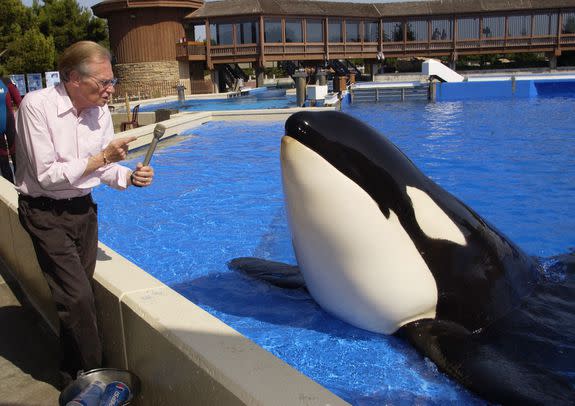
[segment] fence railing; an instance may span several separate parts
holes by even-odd
[[[179,81],[157,81],[149,83],[119,82],[115,87],[115,91],[111,101],[115,103],[125,101],[126,97],[130,100],[137,100],[153,98],[173,95],[177,95],[177,90],[176,86],[179,85]]]
[[[483,52],[491,48],[504,48],[511,52],[515,49],[528,50],[534,48],[540,49],[548,46],[550,51],[559,44],[563,46],[575,46],[575,34],[562,34],[559,41],[557,35],[519,37],[507,37],[495,38],[489,37],[449,40],[395,41],[397,42],[384,41],[380,44],[376,43],[339,43],[317,44],[299,43],[295,44],[287,43],[265,43],[263,49],[265,59],[272,61],[276,57],[282,59],[286,55],[298,55],[302,57],[320,54],[327,52],[331,55],[362,54],[366,57],[376,57],[380,47],[383,52],[391,55],[403,53],[413,55],[419,53],[424,56],[431,51],[448,53],[460,51],[471,52]],[[206,45],[188,44],[177,44],[177,54],[180,59],[186,58],[190,60],[206,60],[210,58],[219,60],[240,55],[251,56],[256,59],[261,51],[261,47],[257,44],[220,46],[211,46],[208,52]]]

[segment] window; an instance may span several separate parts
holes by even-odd
[[[563,13],[562,16],[562,34],[575,34],[575,12],[572,12],[568,13]]]
[[[403,42],[403,24],[400,22],[384,22],[383,25],[384,34],[383,42]]]
[[[533,16],[534,22],[534,28],[533,35],[538,36],[542,36],[557,35],[557,24],[558,14],[552,13],[548,14],[536,14]]]
[[[457,39],[461,40],[470,39],[478,39],[479,35],[479,18],[475,18],[462,18],[457,20]]]
[[[236,41],[240,44],[257,44],[259,36],[259,27],[258,22],[252,21],[250,22],[244,22],[236,23]]]
[[[201,42],[205,41],[206,39],[206,33],[205,24],[201,23],[197,24],[193,24],[186,27],[186,36],[190,41]]]
[[[302,20],[300,19],[286,19],[285,26],[285,32],[286,42],[295,43],[302,43],[303,39]]]
[[[481,32],[483,38],[495,38],[500,37],[498,38],[504,37],[505,25],[505,16],[498,16],[496,17],[484,17],[482,21],[482,34]]]
[[[340,20],[334,19],[336,20],[329,20],[328,29],[328,41],[334,43],[339,43],[343,42],[342,31],[342,21]]]
[[[266,19],[264,23],[265,30],[264,33],[264,38],[266,43],[282,43],[282,27],[280,19]]]
[[[360,22],[358,21],[346,21],[346,42],[361,42],[360,33]]]
[[[428,37],[428,26],[427,21],[423,20],[418,20],[414,21],[408,21],[406,25],[407,31],[407,41],[427,41]]]
[[[306,22],[306,42],[324,42],[323,29],[323,21],[321,20],[308,19]]]
[[[377,21],[365,21],[364,24],[364,42],[379,42],[379,25]]]
[[[530,14],[525,16],[508,16],[508,36],[514,37],[529,36],[531,35],[531,18]]]
[[[212,45],[233,45],[233,24],[210,24],[210,28],[211,42]]]
[[[442,19],[440,20],[432,20],[431,23],[432,35],[431,40],[452,40],[452,20],[446,19]]]

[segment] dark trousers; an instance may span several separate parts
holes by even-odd
[[[92,281],[96,260],[98,239],[97,220],[97,208],[90,195],[80,198],[57,200],[44,197],[33,198],[21,195],[19,199],[19,217],[22,225],[31,237],[40,266],[51,290],[60,322],[60,340],[62,352],[61,370],[75,377],[77,370],[88,370],[101,367],[102,359],[102,345],[97,323]]]

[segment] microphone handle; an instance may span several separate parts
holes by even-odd
[[[150,144],[144,160],[143,162],[143,166],[148,166],[151,160],[153,154],[157,145],[158,141],[159,140],[155,137],[154,137],[151,142]]]

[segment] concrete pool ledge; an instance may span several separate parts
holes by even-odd
[[[135,355],[128,355],[128,367],[144,376],[142,397],[146,404],[246,405],[342,405],[347,404],[315,382],[306,377],[185,298],[176,294],[168,287],[129,293],[123,301],[123,319],[127,328],[126,345]],[[166,402],[166,393],[170,393],[170,402]],[[154,380],[146,383],[146,377],[150,377]]]
[[[107,366],[129,368],[142,379],[142,392],[134,403],[138,405],[334,405],[348,405],[344,401],[170,288],[104,244],[100,242],[94,280],[95,297],[104,340],[104,349]],[[20,285],[32,304],[48,323],[53,330],[57,332],[58,320],[48,287],[40,271],[30,239],[19,223],[17,212],[17,194],[12,184],[0,177],[0,254],[8,266],[8,271]],[[267,110],[226,112],[182,113],[162,123],[167,127],[166,135],[176,134],[209,121],[230,119],[257,120],[263,117],[280,120],[301,109],[286,109],[273,112]],[[123,132],[120,136],[131,134],[141,137],[130,146],[134,149],[145,147],[151,138],[155,124]]]
[[[95,277],[96,283],[95,290],[105,341],[105,352],[111,364],[128,368],[138,374],[143,382],[140,404],[188,404],[192,398],[194,404],[233,405],[303,404],[324,405],[347,404],[324,388],[298,372],[233,329],[148,274],[100,242],[100,249]],[[302,404],[299,399],[307,399]]]
[[[221,120],[266,121],[281,120],[286,120],[291,115],[300,111],[313,111],[317,112],[332,111],[336,109],[335,107],[291,107],[293,108],[275,109],[241,110],[212,111],[212,120],[216,121]]]
[[[203,112],[183,112],[172,115],[171,119],[160,122],[167,128],[162,142],[185,131],[195,128],[211,121],[268,121],[278,121],[285,120],[291,115],[300,111],[314,111],[318,112],[335,110],[335,107],[302,107],[300,108],[270,109],[244,110],[209,111]],[[153,135],[153,131],[158,123],[155,123],[128,130],[123,132],[116,133],[116,137],[136,136],[138,139],[129,144],[130,151],[137,150],[146,146],[151,142]]]

